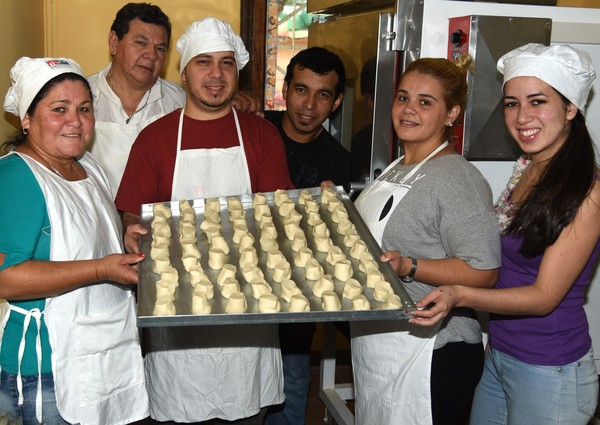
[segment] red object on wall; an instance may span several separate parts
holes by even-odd
[[[449,30],[447,59],[454,60],[461,56],[469,53],[469,46],[471,22],[471,16],[464,16],[449,19]],[[464,120],[464,110],[463,113],[454,123],[452,129],[452,143],[457,153],[463,154]]]

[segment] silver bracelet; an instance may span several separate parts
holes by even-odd
[[[400,280],[405,283],[409,283],[413,282],[414,278],[417,268],[418,262],[417,264],[417,259],[413,257],[407,257],[411,259],[411,268],[408,274],[404,276],[400,276]]]

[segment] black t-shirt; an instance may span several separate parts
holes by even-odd
[[[288,166],[291,179],[296,188],[306,188],[320,186],[321,181],[330,180],[337,185],[343,185],[345,189],[349,191],[350,181],[351,158],[349,152],[328,132],[324,128],[317,138],[308,143],[298,143],[288,137],[283,130],[282,121],[285,111],[265,111],[265,118],[278,128],[286,147]]]

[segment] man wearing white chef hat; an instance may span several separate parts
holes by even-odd
[[[284,145],[276,128],[258,116],[234,110],[231,103],[239,71],[250,59],[241,39],[228,24],[213,18],[207,18],[190,25],[175,46],[181,53],[181,76],[186,92],[186,105],[151,124],[142,131],[133,146],[116,199],[117,208],[123,212],[123,222],[139,221],[140,206],[145,203],[237,195],[291,188]],[[243,424],[261,424],[266,406],[283,402],[283,381],[276,325],[251,326],[160,327],[151,329],[147,338],[149,345],[146,357],[146,372],[151,402],[151,416],[158,421],[194,422],[217,418],[229,421],[247,418]]]

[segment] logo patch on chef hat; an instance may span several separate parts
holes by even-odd
[[[53,59],[51,60],[47,60],[46,63],[51,69],[54,69],[66,67],[71,67],[71,65],[67,60],[61,59]]]

